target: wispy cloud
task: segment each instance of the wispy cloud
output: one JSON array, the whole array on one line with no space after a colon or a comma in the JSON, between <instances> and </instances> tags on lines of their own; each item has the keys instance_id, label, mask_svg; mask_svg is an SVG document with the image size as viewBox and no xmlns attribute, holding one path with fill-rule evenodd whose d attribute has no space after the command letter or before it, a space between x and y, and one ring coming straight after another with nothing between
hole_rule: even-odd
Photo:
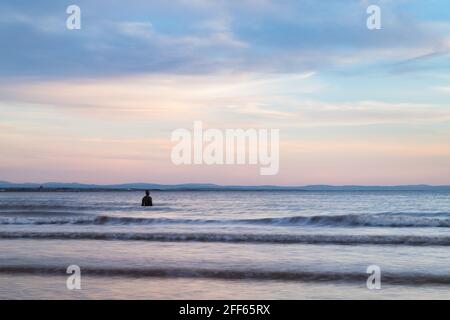
<instances>
[{"instance_id":1,"label":"wispy cloud","mask_svg":"<svg viewBox=\"0 0 450 320\"><path fill-rule=\"evenodd\" d=\"M279 2L265 0L229 1L192 1L179 0L171 2L171 10L167 10L168 3L161 1L136 1L132 6L103 0L96 2L81 0L77 3L82 9L83 28L73 33L65 29L65 4L42 3L38 5L20 6L10 0L0 3L0 20L5 27L0 30L1 39L9 39L11 45L4 47L0 54L0 75L9 76L71 77L147 73L205 74L227 70L242 72L288 72L299 73L311 70L323 71L331 68L380 64L388 67L393 63L402 63L404 68L426 58L448 51L449 28L447 22L419 19L405 6L393 1L380 1L383 11L383 29L378 32L369 32L365 26L366 6L365 2L349 1L330 2L324 5L320 2L306 0Z\"/></svg>"},{"instance_id":2,"label":"wispy cloud","mask_svg":"<svg viewBox=\"0 0 450 320\"><path fill-rule=\"evenodd\" d=\"M450 86L446 87L436 87L435 89L442 92L446 93L450 93Z\"/></svg>"},{"instance_id":3,"label":"wispy cloud","mask_svg":"<svg viewBox=\"0 0 450 320\"><path fill-rule=\"evenodd\" d=\"M32 83L5 85L0 90L3 100L29 104L29 108L33 109L31 103L51 106L55 112L68 112L91 118L106 119L113 121L136 121L140 119L150 119L164 123L168 128L175 126L180 122L192 121L198 118L229 126L235 123L251 123L264 119L266 124L276 124L284 127L295 126L305 127L318 126L355 126L396 123L417 123L450 121L450 109L445 105L407 102L397 103L378 101L324 102L311 98L311 94L320 94L326 87L316 76L315 71L301 74L274 75L270 74L247 74L197 75L193 76L164 74L115 78L65 81L48 81Z\"/></svg>"}]
</instances>

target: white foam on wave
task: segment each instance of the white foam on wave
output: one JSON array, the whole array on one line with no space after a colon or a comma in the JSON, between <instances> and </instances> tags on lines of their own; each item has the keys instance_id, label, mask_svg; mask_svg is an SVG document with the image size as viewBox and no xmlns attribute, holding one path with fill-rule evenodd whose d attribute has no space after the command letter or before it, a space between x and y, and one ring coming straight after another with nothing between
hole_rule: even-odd
<instances>
[{"instance_id":1,"label":"white foam on wave","mask_svg":"<svg viewBox=\"0 0 450 320\"><path fill-rule=\"evenodd\" d=\"M282 234L243 234L221 233L142 233L90 232L0 232L0 239L30 239L53 240L73 240L138 241L179 242L214 242L237 243L258 243L281 244L319 244L342 245L393 245L416 246L450 246L450 237L446 236L426 236L404 235L346 235L304 234L300 235Z\"/></svg>"},{"instance_id":2,"label":"white foam on wave","mask_svg":"<svg viewBox=\"0 0 450 320\"><path fill-rule=\"evenodd\" d=\"M68 224L79 225L140 225L163 224L239 224L262 225L285 226L325 226L356 227L423 227L437 227L446 228L450 227L450 218L447 213L439 213L422 215L409 213L381 213L379 214L366 214L330 215L298 216L271 218L241 219L193 219L171 218L160 217L156 218L125 217L107 216L103 215L97 216L93 215L71 216L64 215L64 217L57 216L31 217L0 217L0 225L64 225Z\"/></svg>"}]
</instances>

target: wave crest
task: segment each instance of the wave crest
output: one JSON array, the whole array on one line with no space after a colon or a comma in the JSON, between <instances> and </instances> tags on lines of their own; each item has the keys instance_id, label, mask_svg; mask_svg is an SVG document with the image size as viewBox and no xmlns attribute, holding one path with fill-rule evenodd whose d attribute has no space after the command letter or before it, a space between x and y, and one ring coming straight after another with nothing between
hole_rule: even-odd
<instances>
[{"instance_id":1,"label":"wave crest","mask_svg":"<svg viewBox=\"0 0 450 320\"><path fill-rule=\"evenodd\" d=\"M400 235L396 236L378 235L316 235L304 234L300 235L278 234L242 234L220 233L117 233L109 232L105 233L95 232L0 232L0 239L30 239L53 240L102 240L109 241L113 240L128 241L178 242L214 242L237 243L253 243L258 244L262 243L279 244L319 244L342 245L393 245L416 246L450 246L450 237L442 236L408 236Z\"/></svg>"},{"instance_id":2,"label":"wave crest","mask_svg":"<svg viewBox=\"0 0 450 320\"><path fill-rule=\"evenodd\" d=\"M274 281L325 282L358 282L365 283L367 278L367 273L347 272L317 271L305 271L299 270L279 271L255 269L257 270L225 269L161 268L107 268L103 267L82 267L81 269L84 275L91 276L111 276L131 278L151 277L164 278L209 278L227 280L244 280ZM414 273L384 273L383 275L383 283L411 285L412 284L423 284L446 285L450 284L450 275ZM0 273L13 274L35 274L51 276L67 276L65 267L57 266L0 266Z\"/></svg>"},{"instance_id":3,"label":"wave crest","mask_svg":"<svg viewBox=\"0 0 450 320\"><path fill-rule=\"evenodd\" d=\"M63 225L67 224L80 225L140 225L163 224L239 224L285 226L331 226L354 227L396 227L400 228L415 227L429 227L450 228L450 218L443 214L439 214L423 216L411 214L394 214L380 213L382 214L358 215L354 214L340 215L293 216L291 217L267 218L245 219L196 219L166 218L162 217L154 218L124 217L83 215L83 216L78 215L73 217L15 217L0 217L0 225Z\"/></svg>"}]
</instances>

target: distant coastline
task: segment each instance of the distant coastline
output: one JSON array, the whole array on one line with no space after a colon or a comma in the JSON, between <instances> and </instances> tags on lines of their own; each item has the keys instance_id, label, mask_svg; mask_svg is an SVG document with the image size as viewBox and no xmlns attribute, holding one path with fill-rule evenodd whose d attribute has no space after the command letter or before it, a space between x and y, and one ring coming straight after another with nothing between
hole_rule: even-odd
<instances>
[{"instance_id":1,"label":"distant coastline","mask_svg":"<svg viewBox=\"0 0 450 320\"><path fill-rule=\"evenodd\" d=\"M333 185L317 185L295 186L280 186L272 185L250 186L243 186L235 185L230 186L211 184L180 184L170 185L147 183L135 183L104 185L91 184L50 182L41 184L35 183L16 183L0 181L0 192L88 192L123 191L140 191L149 189L155 191L302 191L306 192L311 191L450 191L450 185L423 185L425 184L416 185L378 186L346 185L339 186Z\"/></svg>"}]
</instances>

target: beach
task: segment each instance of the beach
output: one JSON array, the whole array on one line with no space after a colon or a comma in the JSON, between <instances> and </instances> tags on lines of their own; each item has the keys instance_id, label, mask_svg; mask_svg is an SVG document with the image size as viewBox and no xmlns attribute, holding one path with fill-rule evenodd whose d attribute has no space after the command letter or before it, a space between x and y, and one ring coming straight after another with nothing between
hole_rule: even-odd
<instances>
[{"instance_id":1,"label":"beach","mask_svg":"<svg viewBox=\"0 0 450 320\"><path fill-rule=\"evenodd\" d=\"M182 191L152 192L154 207L140 207L141 192L2 192L0 196L0 299L215 299L450 299L450 193L446 191ZM72 265L80 266L81 274L81 290L68 290L66 268ZM367 286L367 267L377 265L381 271L381 290L370 290Z\"/></svg>"}]
</instances>

